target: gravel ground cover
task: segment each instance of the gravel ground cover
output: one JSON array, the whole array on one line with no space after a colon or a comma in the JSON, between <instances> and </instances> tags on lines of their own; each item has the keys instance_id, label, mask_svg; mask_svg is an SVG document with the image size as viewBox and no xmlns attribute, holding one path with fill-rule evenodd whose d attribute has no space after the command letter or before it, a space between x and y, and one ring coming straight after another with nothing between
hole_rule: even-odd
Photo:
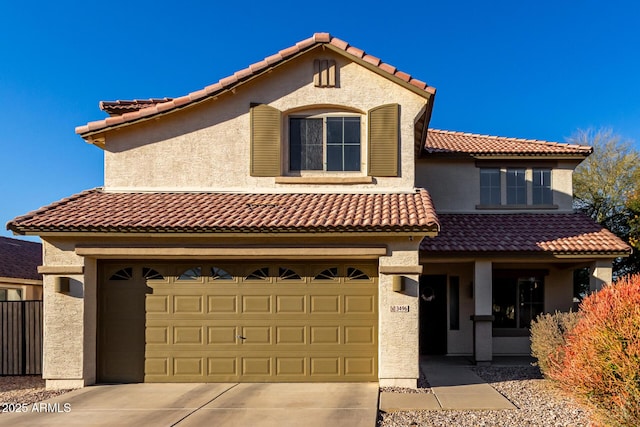
<instances>
[{"instance_id":1,"label":"gravel ground cover","mask_svg":"<svg viewBox=\"0 0 640 427\"><path fill-rule=\"evenodd\" d=\"M70 390L45 390L45 381L39 376L0 376L0 416L3 412L7 412L7 405L29 405L72 391Z\"/></svg>"},{"instance_id":2,"label":"gravel ground cover","mask_svg":"<svg viewBox=\"0 0 640 427\"><path fill-rule=\"evenodd\" d=\"M379 413L377 427L411 427L415 426L454 427L510 427L514 426L523 427L586 427L592 425L589 420L589 410L575 403L572 399L553 388L548 381L542 378L537 367L516 366L512 367L479 367L473 368L476 373L515 405L519 409L513 410L460 411L426 411Z\"/></svg>"}]
</instances>

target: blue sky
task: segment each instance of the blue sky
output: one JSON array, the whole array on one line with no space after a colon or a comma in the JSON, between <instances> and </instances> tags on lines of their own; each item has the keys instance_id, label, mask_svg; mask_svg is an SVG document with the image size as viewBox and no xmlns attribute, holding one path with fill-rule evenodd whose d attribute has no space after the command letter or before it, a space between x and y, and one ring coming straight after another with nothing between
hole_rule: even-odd
<instances>
[{"instance_id":1,"label":"blue sky","mask_svg":"<svg viewBox=\"0 0 640 427\"><path fill-rule=\"evenodd\" d=\"M431 127L495 135L563 141L578 129L608 127L627 139L640 142L640 30L637 23L640 2L591 0L425 1L410 3L363 1L316 3L291 8L292 2L134 1L91 2L62 0L55 2L1 2L0 7L0 153L2 177L0 184L0 235L11 236L3 227L10 219L103 182L102 152L75 135L74 127L106 116L97 108L100 100L133 99L182 95L197 90L318 32L328 32L438 88Z\"/></svg>"}]
</instances>

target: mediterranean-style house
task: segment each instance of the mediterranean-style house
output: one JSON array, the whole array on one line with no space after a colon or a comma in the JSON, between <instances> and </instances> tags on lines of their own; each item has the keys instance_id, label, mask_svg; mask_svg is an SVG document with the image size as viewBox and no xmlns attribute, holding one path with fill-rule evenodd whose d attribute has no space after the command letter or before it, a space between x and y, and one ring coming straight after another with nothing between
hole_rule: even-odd
<instances>
[{"instance_id":1,"label":"mediterranean-style house","mask_svg":"<svg viewBox=\"0 0 640 427\"><path fill-rule=\"evenodd\" d=\"M0 236L0 301L42 300L42 277L38 272L38 268L42 263L42 246L40 243L4 237Z\"/></svg>"},{"instance_id":2,"label":"mediterranean-style house","mask_svg":"<svg viewBox=\"0 0 640 427\"><path fill-rule=\"evenodd\" d=\"M490 363L494 355L529 354L528 322L539 313L572 308L574 269L590 267L593 290L612 279L611 260L629 254L629 246L572 208L572 172L591 152L591 147L428 129L436 89L328 33L319 33L211 85L182 97L100 103L109 117L76 128L77 135L104 151L105 187L82 192L11 221L7 226L17 234L40 235L44 243L45 342L43 371L49 388L80 387L98 382L242 382L379 381L381 386L417 387L420 354L469 355L479 363Z\"/></svg>"}]
</instances>

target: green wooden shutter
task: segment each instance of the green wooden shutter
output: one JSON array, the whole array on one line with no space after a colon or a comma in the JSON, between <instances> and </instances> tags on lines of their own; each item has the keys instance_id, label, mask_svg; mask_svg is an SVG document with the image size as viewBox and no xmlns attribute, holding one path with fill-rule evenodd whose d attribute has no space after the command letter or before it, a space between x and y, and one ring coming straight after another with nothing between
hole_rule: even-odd
<instances>
[{"instance_id":1,"label":"green wooden shutter","mask_svg":"<svg viewBox=\"0 0 640 427\"><path fill-rule=\"evenodd\" d=\"M265 104L260 104L255 106L251 107L250 115L251 125L251 163L250 170L251 176L261 176L268 177L281 175L281 114L279 110Z\"/></svg>"},{"instance_id":2,"label":"green wooden shutter","mask_svg":"<svg viewBox=\"0 0 640 427\"><path fill-rule=\"evenodd\" d=\"M369 110L368 115L368 171L369 176L398 176L399 122L399 104L387 104Z\"/></svg>"}]
</instances>

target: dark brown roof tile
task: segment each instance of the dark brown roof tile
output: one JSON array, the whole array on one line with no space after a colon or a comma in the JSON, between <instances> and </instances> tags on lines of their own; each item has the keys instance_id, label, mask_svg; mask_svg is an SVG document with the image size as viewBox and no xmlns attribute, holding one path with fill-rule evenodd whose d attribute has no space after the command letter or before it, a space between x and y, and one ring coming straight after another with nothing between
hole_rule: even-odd
<instances>
[{"instance_id":1,"label":"dark brown roof tile","mask_svg":"<svg viewBox=\"0 0 640 427\"><path fill-rule=\"evenodd\" d=\"M493 252L548 252L556 254L569 253L629 254L631 249L626 243L585 215L576 213L554 214L532 213L528 214L438 214L441 230L437 237L424 239L420 248L429 255L440 253Z\"/></svg>"},{"instance_id":2,"label":"dark brown roof tile","mask_svg":"<svg viewBox=\"0 0 640 427\"><path fill-rule=\"evenodd\" d=\"M11 278L37 280L42 280L42 276L37 271L38 266L42 265L42 245L39 243L4 237L0 237L0 277Z\"/></svg>"}]
</instances>

